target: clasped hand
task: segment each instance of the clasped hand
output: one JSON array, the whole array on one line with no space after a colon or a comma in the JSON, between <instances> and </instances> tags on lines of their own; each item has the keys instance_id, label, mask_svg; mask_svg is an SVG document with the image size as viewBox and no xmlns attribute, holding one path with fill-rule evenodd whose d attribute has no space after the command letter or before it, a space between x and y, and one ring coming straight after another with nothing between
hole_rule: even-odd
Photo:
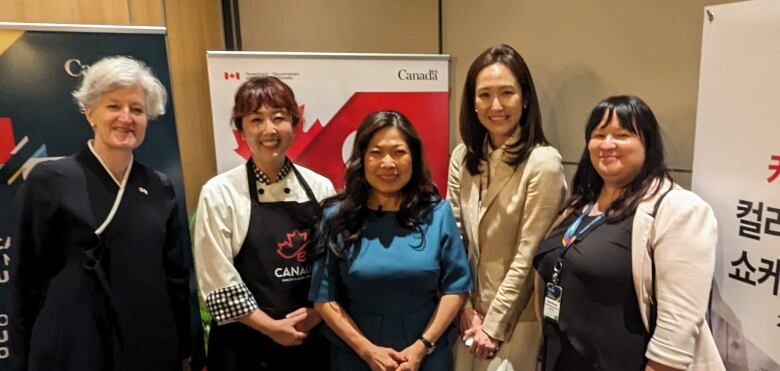
<instances>
[{"instance_id":1,"label":"clasped hand","mask_svg":"<svg viewBox=\"0 0 780 371\"><path fill-rule=\"evenodd\" d=\"M372 345L365 351L360 354L361 358L369 365L372 371L414 371L418 370L423 359L427 352L425 347L420 341L416 341L411 345L400 352L390 348Z\"/></svg>"},{"instance_id":2,"label":"clasped hand","mask_svg":"<svg viewBox=\"0 0 780 371\"><path fill-rule=\"evenodd\" d=\"M307 308L303 307L287 314L285 318L273 321L266 335L279 344L285 346L290 346L301 345L303 341L308 335L309 332L321 319L318 313L312 308Z\"/></svg>"},{"instance_id":3,"label":"clasped hand","mask_svg":"<svg viewBox=\"0 0 780 371\"><path fill-rule=\"evenodd\" d=\"M473 340L469 350L475 358L482 359L492 358L499 349L501 342L491 337L482 330L482 326L484 318L477 312L471 308L466 307L461 312L459 322L459 328L463 339L472 338Z\"/></svg>"}]
</instances>

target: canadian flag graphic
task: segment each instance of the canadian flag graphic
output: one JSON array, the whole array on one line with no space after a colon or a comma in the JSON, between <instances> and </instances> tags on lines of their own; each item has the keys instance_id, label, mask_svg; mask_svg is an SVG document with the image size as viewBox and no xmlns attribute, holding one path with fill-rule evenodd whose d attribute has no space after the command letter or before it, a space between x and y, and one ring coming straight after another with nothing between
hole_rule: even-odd
<instances>
[{"instance_id":1,"label":"canadian flag graphic","mask_svg":"<svg viewBox=\"0 0 780 371\"><path fill-rule=\"evenodd\" d=\"M12 122L10 118L6 117L0 117L0 165L4 164L11 156L11 152L12 152L16 144L14 140L14 136Z\"/></svg>"},{"instance_id":2,"label":"canadian flag graphic","mask_svg":"<svg viewBox=\"0 0 780 371\"><path fill-rule=\"evenodd\" d=\"M224 79L227 80L233 79L238 80L240 80L240 73L238 72L224 72Z\"/></svg>"}]
</instances>

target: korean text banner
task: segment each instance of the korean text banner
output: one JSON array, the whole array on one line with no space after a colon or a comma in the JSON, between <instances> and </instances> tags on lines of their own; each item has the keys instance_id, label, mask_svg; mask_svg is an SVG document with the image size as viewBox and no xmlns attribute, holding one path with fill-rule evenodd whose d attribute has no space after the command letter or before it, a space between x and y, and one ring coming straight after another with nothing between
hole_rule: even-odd
<instances>
[{"instance_id":1,"label":"korean text banner","mask_svg":"<svg viewBox=\"0 0 780 371\"><path fill-rule=\"evenodd\" d=\"M0 23L0 258L0 370L9 369L7 336L8 324L15 319L7 317L7 285L9 278L9 267L16 263L9 260L8 250L13 248L11 219L13 198L24 182L28 172L36 163L73 154L85 149L87 140L94 136L91 128L75 103L71 93L79 84L82 72L99 59L113 55L131 56L148 64L170 94L170 84L164 28L153 27L92 26L25 24ZM182 223L186 223L181 165L173 109L169 99L166 109L166 114L149 123L144 143L135 152L135 160L152 168L165 172L173 183L179 203ZM181 236L189 242L189 235ZM190 256L187 248L184 255Z\"/></svg>"},{"instance_id":2,"label":"korean text banner","mask_svg":"<svg viewBox=\"0 0 780 371\"><path fill-rule=\"evenodd\" d=\"M692 182L694 190L712 206L718 221L719 239L713 291L711 323L719 350L728 370L780 370L780 140L780 72L780 42L780 3L772 0L761 0L708 7L704 20L699 93Z\"/></svg>"},{"instance_id":3,"label":"korean text banner","mask_svg":"<svg viewBox=\"0 0 780 371\"><path fill-rule=\"evenodd\" d=\"M290 159L331 179L338 190L342 186L344 164L349 157L356 130L359 124L369 113L380 110L396 110L405 115L416 129L423 140L425 153L434 179L442 194L446 188L448 157L448 56L436 55L330 54L308 53L208 52L208 62L215 144L218 171L222 172L245 162L251 156L247 145L230 124L231 111L235 92L241 83L254 76L276 76L292 87L303 114L303 122L296 127L293 143L287 153Z\"/></svg>"}]
</instances>

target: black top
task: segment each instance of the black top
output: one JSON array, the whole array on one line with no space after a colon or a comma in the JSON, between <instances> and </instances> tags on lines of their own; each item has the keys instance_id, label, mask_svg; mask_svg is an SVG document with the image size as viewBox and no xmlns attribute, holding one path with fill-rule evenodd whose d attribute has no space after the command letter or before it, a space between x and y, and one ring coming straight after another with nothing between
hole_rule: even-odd
<instances>
[{"instance_id":1,"label":"black top","mask_svg":"<svg viewBox=\"0 0 780 371\"><path fill-rule=\"evenodd\" d=\"M633 283L631 264L631 238L633 214L620 222L599 224L572 245L565 256L560 276L562 292L559 323L544 317L543 326L544 341L542 357L545 371L572 370L584 371L593 370L618 370L622 371L643 370L646 360L644 355L649 337L642 322ZM541 243L533 264L546 283L551 282L553 267L562 250L562 238L566 230L580 214L574 212ZM595 217L585 217L580 226L586 225Z\"/></svg>"},{"instance_id":2,"label":"black top","mask_svg":"<svg viewBox=\"0 0 780 371\"><path fill-rule=\"evenodd\" d=\"M12 268L10 301L12 370L181 370L181 360L189 355L189 271L183 255L182 233L173 187L165 175L135 163L129 173L126 188L114 218L99 238L93 233L109 213L119 188L89 149L77 155L38 164L31 172L17 196L14 208L15 220L14 243L11 253Z\"/></svg>"}]
</instances>

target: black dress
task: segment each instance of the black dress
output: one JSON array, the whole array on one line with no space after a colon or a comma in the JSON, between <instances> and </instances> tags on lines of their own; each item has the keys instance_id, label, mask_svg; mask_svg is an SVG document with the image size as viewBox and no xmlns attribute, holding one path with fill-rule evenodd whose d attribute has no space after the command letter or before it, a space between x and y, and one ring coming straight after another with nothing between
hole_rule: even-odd
<instances>
[{"instance_id":1,"label":"black dress","mask_svg":"<svg viewBox=\"0 0 780 371\"><path fill-rule=\"evenodd\" d=\"M633 215L617 223L601 223L575 242L565 256L559 284L562 288L559 323L544 317L543 324L543 345L542 349L543 371L579 370L622 371L643 370L646 362L644 355L649 337L642 322L633 283L631 264L631 235ZM573 213L541 243L533 264L546 283L551 282L553 267L562 250L562 236L579 214ZM594 217L585 217L581 225L587 225Z\"/></svg>"},{"instance_id":2,"label":"black dress","mask_svg":"<svg viewBox=\"0 0 780 371\"><path fill-rule=\"evenodd\" d=\"M189 355L188 269L183 257L181 230L173 188L166 176L133 162L122 200L113 219L99 238L93 233L106 218L117 194L119 187L91 151L87 149L79 154L55 161L44 162L34 168L17 196L14 207L15 219L10 304L11 348L14 370L181 370L181 360Z\"/></svg>"}]
</instances>

